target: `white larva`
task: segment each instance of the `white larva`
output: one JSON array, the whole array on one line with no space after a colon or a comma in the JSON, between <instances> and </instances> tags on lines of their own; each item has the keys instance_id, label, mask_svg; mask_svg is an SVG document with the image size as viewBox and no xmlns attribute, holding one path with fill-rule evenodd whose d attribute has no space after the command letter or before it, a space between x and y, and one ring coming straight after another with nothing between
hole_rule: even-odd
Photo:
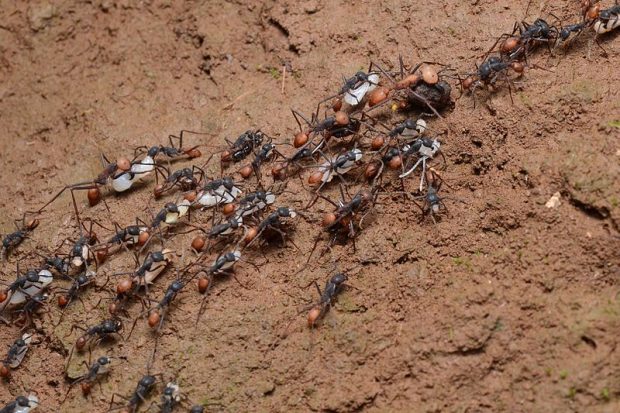
<instances>
[{"instance_id":1,"label":"white larva","mask_svg":"<svg viewBox=\"0 0 620 413\"><path fill-rule=\"evenodd\" d=\"M368 74L368 80L364 82L359 86L357 88L351 89L345 93L344 99L346 103L352 106L356 106L362 101L366 94L370 92L375 89L379 81L379 75L375 73Z\"/></svg>"},{"instance_id":2,"label":"white larva","mask_svg":"<svg viewBox=\"0 0 620 413\"><path fill-rule=\"evenodd\" d=\"M619 27L620 27L620 14L616 14L614 13L608 12L610 18L602 19L600 17L596 20L593 26L594 31L598 34L602 34L610 32Z\"/></svg>"},{"instance_id":3,"label":"white larva","mask_svg":"<svg viewBox=\"0 0 620 413\"><path fill-rule=\"evenodd\" d=\"M115 192L123 192L127 190L133 185L134 179L133 173L129 172L124 172L112 180L112 186Z\"/></svg>"}]
</instances>

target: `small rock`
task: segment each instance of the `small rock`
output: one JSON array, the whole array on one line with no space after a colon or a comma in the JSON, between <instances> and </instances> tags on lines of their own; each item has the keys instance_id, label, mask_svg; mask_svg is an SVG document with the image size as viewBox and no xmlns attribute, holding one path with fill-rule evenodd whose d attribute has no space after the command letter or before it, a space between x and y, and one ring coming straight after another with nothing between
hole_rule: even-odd
<instances>
[{"instance_id":1,"label":"small rock","mask_svg":"<svg viewBox=\"0 0 620 413\"><path fill-rule=\"evenodd\" d=\"M557 193L553 194L551 198L546 202L545 206L548 208L557 208L560 204L560 199L561 195L560 192L555 192Z\"/></svg>"},{"instance_id":2,"label":"small rock","mask_svg":"<svg viewBox=\"0 0 620 413\"><path fill-rule=\"evenodd\" d=\"M54 17L55 13L55 9L53 5L49 3L44 3L35 7L34 5L29 14L30 26L33 31L38 31L42 29L48 25L50 19Z\"/></svg>"},{"instance_id":3,"label":"small rock","mask_svg":"<svg viewBox=\"0 0 620 413\"><path fill-rule=\"evenodd\" d=\"M268 395L272 393L275 389L275 385L274 383L269 381L258 383L257 388L261 395Z\"/></svg>"}]
</instances>

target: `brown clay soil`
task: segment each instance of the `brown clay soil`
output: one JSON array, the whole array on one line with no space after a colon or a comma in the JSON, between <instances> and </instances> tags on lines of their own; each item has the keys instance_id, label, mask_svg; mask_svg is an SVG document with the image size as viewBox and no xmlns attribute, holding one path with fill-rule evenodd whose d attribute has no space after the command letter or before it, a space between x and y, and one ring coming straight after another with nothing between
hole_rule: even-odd
<instances>
[{"instance_id":1,"label":"brown clay soil","mask_svg":"<svg viewBox=\"0 0 620 413\"><path fill-rule=\"evenodd\" d=\"M447 164L442 192L450 212L435 225L428 219L419 224L420 210L397 194L380 196L355 244L336 245L319 259L327 237L323 237L308 267L304 263L320 231L320 214L332 208L321 199L296 225L290 236L302 253L291 244L248 248L235 273L240 282L222 276L212 288L205 314L194 324L202 298L193 284L181 292L167 316L150 371L178 381L188 401L207 404L210 411L620 412L620 94L620 46L617 33L600 38L606 56L588 31L552 56L543 48L531 56L529 70L515 83L511 98L505 86L489 96L481 90L476 105L453 84L454 108L444 112L446 120L429 119L430 126L441 133ZM446 63L462 72L470 72L498 35L511 30L515 21L554 14L567 23L579 20L578 1L532 1L526 16L527 1L284 1L149 1L115 0L0 2L0 208L0 232L7 234L24 211L38 208L65 184L90 179L100 171L99 153L115 157L131 154L135 146L167 143L167 136L185 129L209 133L187 136L187 146L200 144L204 158L247 129L260 128L279 142L289 142L297 129L289 108L311 114L317 101L339 89L341 80L374 61L393 69L400 53L408 64L426 60ZM119 356L110 374L84 399L78 385L70 390L62 369L78 334L71 325L90 326L102 320L117 278L111 274L136 268L130 253L116 255L99 267L101 288L88 290L64 312L62 323L55 299L36 320L36 342L19 369L0 384L0 402L33 390L40 396L40 412L106 412L114 393L128 396L145 370L156 338L141 319L129 340L106 341L92 353ZM47 254L78 232L68 193L46 210L36 231L2 264L3 280L13 279L17 260L23 268L41 262L31 251ZM113 219L127 226L138 216L145 218L177 195L154 201L150 184L121 196L107 195L108 212L103 203L89 209L84 192L76 194L81 212L110 227ZM309 330L305 314L294 315L317 296L312 281L323 285L335 268L349 272L349 282L320 326ZM301 209L311 196L293 178L276 203ZM177 251L177 266L193 258L188 247L193 235L178 235L165 243ZM19 335L19 326L0 327L2 349ZM155 283L153 296L159 297L175 276L171 269ZM74 356L68 375L81 371L87 354ZM141 307L136 303L125 320L125 338ZM192 214L193 224L210 226L210 214ZM556 191L561 194L559 207L548 208L544 205ZM160 401L161 380L147 402ZM338 184L324 192L337 200ZM282 94L282 64L289 66ZM212 174L220 173L216 160L207 167ZM414 190L418 178L411 177L406 184ZM96 228L102 238L111 234Z\"/></svg>"}]
</instances>

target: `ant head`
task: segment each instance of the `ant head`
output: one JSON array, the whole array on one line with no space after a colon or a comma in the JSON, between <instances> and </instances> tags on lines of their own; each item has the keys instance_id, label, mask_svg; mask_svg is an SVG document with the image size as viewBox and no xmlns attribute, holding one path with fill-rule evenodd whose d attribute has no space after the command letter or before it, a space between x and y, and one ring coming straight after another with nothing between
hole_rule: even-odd
<instances>
[{"instance_id":1,"label":"ant head","mask_svg":"<svg viewBox=\"0 0 620 413\"><path fill-rule=\"evenodd\" d=\"M183 282L179 281L181 280L175 280L171 285L171 289L176 292L180 291L184 286Z\"/></svg>"},{"instance_id":2,"label":"ant head","mask_svg":"<svg viewBox=\"0 0 620 413\"><path fill-rule=\"evenodd\" d=\"M148 149L147 154L148 157L154 158L160 151L160 147L158 146L152 146L152 147Z\"/></svg>"},{"instance_id":3,"label":"ant head","mask_svg":"<svg viewBox=\"0 0 620 413\"><path fill-rule=\"evenodd\" d=\"M39 281L39 276L38 271L32 269L27 271L26 276L27 281L34 283Z\"/></svg>"},{"instance_id":4,"label":"ant head","mask_svg":"<svg viewBox=\"0 0 620 413\"><path fill-rule=\"evenodd\" d=\"M104 366L110 363L111 363L111 358L110 358L106 356L102 356L97 359L97 364Z\"/></svg>"},{"instance_id":5,"label":"ant head","mask_svg":"<svg viewBox=\"0 0 620 413\"><path fill-rule=\"evenodd\" d=\"M27 397L23 396L18 396L15 400L17 404L17 406L22 407L29 407L30 403L30 401Z\"/></svg>"},{"instance_id":6,"label":"ant head","mask_svg":"<svg viewBox=\"0 0 620 413\"><path fill-rule=\"evenodd\" d=\"M342 273L337 273L331 278L331 282L338 285L348 280L348 276L346 274Z\"/></svg>"},{"instance_id":7,"label":"ant head","mask_svg":"<svg viewBox=\"0 0 620 413\"><path fill-rule=\"evenodd\" d=\"M118 318L114 318L112 319L108 319L104 321L104 328L107 330L111 330L118 331L122 330L123 326L123 325L122 321Z\"/></svg>"},{"instance_id":8,"label":"ant head","mask_svg":"<svg viewBox=\"0 0 620 413\"><path fill-rule=\"evenodd\" d=\"M140 385L144 387L150 387L154 385L156 381L156 380L155 376L151 375L148 375L144 376L140 379L139 384Z\"/></svg>"},{"instance_id":9,"label":"ant head","mask_svg":"<svg viewBox=\"0 0 620 413\"><path fill-rule=\"evenodd\" d=\"M177 213L179 212L178 208L176 204L172 202L169 202L165 204L164 209L168 212L173 213Z\"/></svg>"}]
</instances>

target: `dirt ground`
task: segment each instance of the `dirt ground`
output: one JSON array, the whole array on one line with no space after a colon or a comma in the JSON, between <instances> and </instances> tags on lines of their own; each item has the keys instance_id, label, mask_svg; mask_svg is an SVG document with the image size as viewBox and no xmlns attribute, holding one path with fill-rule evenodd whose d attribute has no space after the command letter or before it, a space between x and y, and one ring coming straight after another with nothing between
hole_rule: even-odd
<instances>
[{"instance_id":1,"label":"dirt ground","mask_svg":"<svg viewBox=\"0 0 620 413\"><path fill-rule=\"evenodd\" d=\"M444 113L446 120L429 119L431 127L443 133L442 150L447 159L443 191L449 211L435 226L430 219L419 224L420 210L397 194L381 196L356 240L355 254L351 241L305 263L320 230L320 214L332 208L321 199L291 231L292 243L247 249L235 272L240 283L225 276L214 284L204 316L194 324L202 299L193 284L183 289L167 315L150 373L162 373L166 381L176 379L189 403L203 403L211 411L615 412L620 411L620 100L620 66L618 33L600 38L606 56L586 32L565 49L536 53L510 96L505 86L489 97L481 91L476 104L453 84L454 108ZM566 24L579 20L578 1L532 1L526 15L527 1L304 1L153 1L113 0L30 2L3 0L0 5L0 165L2 169L0 233L7 234L24 211L37 209L64 185L90 179L100 171L99 153L115 159L139 146L167 143L167 136L188 128L208 135L186 135L186 146L201 145L204 159L249 128L259 128L279 142L290 142L297 128L289 108L310 114L319 100L339 90L341 79L367 67L371 60L394 69L400 53L408 64L424 60L446 63L462 73L472 71L498 35L511 30L515 21L553 14ZM43 412L107 412L114 393L128 396L146 370L156 336L141 319L129 339L104 342L92 354L117 356L112 372L85 399L77 386L71 389L63 373L66 358L79 334L71 325L90 326L104 319L117 274L136 268L130 253L117 254L99 268L100 288L91 288L61 314L55 299L37 319L36 344L11 378L0 384L0 401L5 403L19 394L36 391ZM31 251L46 254L79 233L68 194L42 213L40 227L1 265L3 281L14 279L17 260L23 269L41 262ZM76 194L81 213L111 227L112 219L126 226L139 216L145 219L177 194L155 201L151 183L124 196L106 195L109 213L103 203L89 209L84 193ZM317 329L308 329L305 314L294 315L318 295L311 282L323 285L336 268L349 274L347 286ZM301 209L311 197L294 178L276 203ZM191 259L189 234L168 239L166 246L176 250L178 263ZM19 326L0 327L0 343L4 349L19 335ZM154 296L159 298L176 273L168 271L154 284ZM124 338L141 309L137 303L125 320ZM211 214L192 214L192 223L209 227ZM160 378L147 403L158 402L163 386ZM556 191L561 194L559 207L548 208L544 205ZM69 373L85 369L76 364L88 354L75 357ZM337 200L337 184L325 192ZM102 239L111 236L104 229L95 229ZM207 167L215 174L220 166L214 161ZM282 65L289 68L282 88ZM406 182L414 190L417 177Z\"/></svg>"}]
</instances>

